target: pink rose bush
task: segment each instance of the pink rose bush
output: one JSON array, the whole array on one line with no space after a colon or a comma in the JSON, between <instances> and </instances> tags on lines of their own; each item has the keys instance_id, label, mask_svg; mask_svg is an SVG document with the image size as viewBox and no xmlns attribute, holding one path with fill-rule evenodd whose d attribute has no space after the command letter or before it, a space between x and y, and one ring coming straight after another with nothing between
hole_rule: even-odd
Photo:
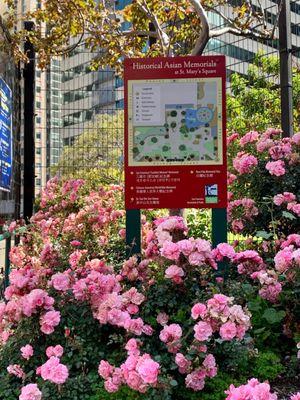
<instances>
[{"instance_id":1,"label":"pink rose bush","mask_svg":"<svg viewBox=\"0 0 300 400\"><path fill-rule=\"evenodd\" d=\"M238 387L231 385L228 391L226 391L227 396L225 400L277 400L278 398L276 394L271 393L270 385L267 383L261 383L256 379L250 379L246 385L242 385Z\"/></svg>"},{"instance_id":2,"label":"pink rose bush","mask_svg":"<svg viewBox=\"0 0 300 400\"><path fill-rule=\"evenodd\" d=\"M243 349L248 358L256 357L256 349L252 338L251 315L242 288L250 283L253 292L271 307L279 306L283 294L295 283L300 264L300 242L298 234L280 235L273 239L265 238L258 241L252 236L242 243L219 243L214 249L208 240L191 236L185 219L177 216L157 218L151 223L142 217L143 246L142 255L124 258L124 212L121 208L122 188L115 186L89 191L82 180L61 182L56 178L50 181L41 195L40 208L20 236L20 244L12 249L10 256L12 267L9 286L5 291L5 301L0 303L0 390L16 390L21 400L39 399L49 391L54 400L64 393L76 393L78 398L84 398L85 392L102 397L95 391L103 388L110 393L131 389L145 396L175 395L177 389L191 396L191 391L204 391L213 384L217 374L227 372L223 361L234 357L235 349ZM274 132L266 135L253 132L240 139L241 153L237 156L231 173L232 197L228 209L229 221L234 232L243 233L260 218L261 208L259 199L251 198L246 190L236 199L235 185L240 184L242 177L253 177L259 168L264 168L264 173L280 182L281 176L271 175L261 160L261 153L271 162L278 162L283 158L286 174L295 166L295 148L298 144L298 140L280 141ZM287 212L296 218L299 198L295 191L280 187L276 193L267 193L274 211ZM229 387L228 399L239 399L240 393L272 400L267 384L251 381L248 388ZM286 312L281 334L298 343L293 335L296 324L291 315ZM221 266L226 263L229 279ZM254 145L256 150L252 157L251 149Z\"/></svg>"},{"instance_id":3,"label":"pink rose bush","mask_svg":"<svg viewBox=\"0 0 300 400\"><path fill-rule=\"evenodd\" d=\"M101 377L105 380L105 387L108 392L117 392L121 384L125 384L134 390L144 393L146 392L149 386L156 386L158 381L159 369L160 368L159 364L152 359L150 355L146 353L142 355L140 353L138 344L132 338L130 343L128 342L126 346L128 356L125 362L118 368L110 365L107 361L101 360L99 365L98 372Z\"/></svg>"},{"instance_id":4,"label":"pink rose bush","mask_svg":"<svg viewBox=\"0 0 300 400\"><path fill-rule=\"evenodd\" d=\"M280 138L281 131L271 128L262 133L251 131L242 136L235 133L234 138L229 144L229 153L233 155L229 162L228 182L230 193L228 209L229 213L229 220L232 231L236 233L247 233L254 234L262 229L268 231L271 215L286 222L276 227L286 234L299 231L299 223L296 218L300 215L299 199L300 195L298 182L300 160L299 155L299 132L290 138ZM271 212L274 203L277 207ZM238 149L237 155L234 154Z\"/></svg>"},{"instance_id":5,"label":"pink rose bush","mask_svg":"<svg viewBox=\"0 0 300 400\"><path fill-rule=\"evenodd\" d=\"M278 400L277 394L271 392L270 385L266 382L261 383L257 379L253 378L247 382L247 384L236 387L234 385L230 385L230 388L225 392L227 396L225 400ZM290 396L288 400L296 400L300 399L300 393L297 393Z\"/></svg>"}]
</instances>

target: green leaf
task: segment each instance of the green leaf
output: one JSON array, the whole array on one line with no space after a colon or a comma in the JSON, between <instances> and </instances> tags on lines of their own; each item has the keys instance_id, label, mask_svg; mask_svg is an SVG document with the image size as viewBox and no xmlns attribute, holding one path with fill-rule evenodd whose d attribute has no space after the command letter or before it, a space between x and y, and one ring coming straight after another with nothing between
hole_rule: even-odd
<instances>
[{"instance_id":1,"label":"green leaf","mask_svg":"<svg viewBox=\"0 0 300 400\"><path fill-rule=\"evenodd\" d=\"M260 237L264 239L267 239L271 238L273 234L271 233L266 233L268 232L261 230L263 231L257 231L255 235L258 237Z\"/></svg>"},{"instance_id":2,"label":"green leaf","mask_svg":"<svg viewBox=\"0 0 300 400\"><path fill-rule=\"evenodd\" d=\"M284 211L282 212L282 216L288 219L293 220L297 218L292 214L290 212Z\"/></svg>"},{"instance_id":3,"label":"green leaf","mask_svg":"<svg viewBox=\"0 0 300 400\"><path fill-rule=\"evenodd\" d=\"M177 386L178 385L177 381L173 379L173 380L170 381L170 385L173 387Z\"/></svg>"},{"instance_id":4,"label":"green leaf","mask_svg":"<svg viewBox=\"0 0 300 400\"><path fill-rule=\"evenodd\" d=\"M273 324L279 323L285 316L285 312L283 310L277 311L273 308L269 308L265 310L262 316L262 318L266 319L268 323Z\"/></svg>"},{"instance_id":5,"label":"green leaf","mask_svg":"<svg viewBox=\"0 0 300 400\"><path fill-rule=\"evenodd\" d=\"M255 312L257 312L261 310L261 305L259 301L251 301L247 303L247 305L250 311Z\"/></svg>"},{"instance_id":6,"label":"green leaf","mask_svg":"<svg viewBox=\"0 0 300 400\"><path fill-rule=\"evenodd\" d=\"M259 328L255 330L254 329L254 334L261 334L262 333L267 329L264 327L260 328Z\"/></svg>"}]
</instances>

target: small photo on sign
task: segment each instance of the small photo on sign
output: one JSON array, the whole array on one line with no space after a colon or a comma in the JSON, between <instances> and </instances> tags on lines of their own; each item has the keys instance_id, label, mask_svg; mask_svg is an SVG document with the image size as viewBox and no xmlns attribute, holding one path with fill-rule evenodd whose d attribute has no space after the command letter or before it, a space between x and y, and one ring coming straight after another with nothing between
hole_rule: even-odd
<instances>
[{"instance_id":1,"label":"small photo on sign","mask_svg":"<svg viewBox=\"0 0 300 400\"><path fill-rule=\"evenodd\" d=\"M206 185L205 188L205 203L217 203L218 201L218 185L216 184L212 184L214 185Z\"/></svg>"}]
</instances>

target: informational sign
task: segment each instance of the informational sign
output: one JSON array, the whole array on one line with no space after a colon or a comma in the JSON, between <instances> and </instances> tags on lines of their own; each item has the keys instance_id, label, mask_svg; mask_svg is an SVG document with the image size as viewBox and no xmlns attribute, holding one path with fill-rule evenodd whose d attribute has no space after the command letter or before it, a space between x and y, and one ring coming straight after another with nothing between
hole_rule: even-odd
<instances>
[{"instance_id":1,"label":"informational sign","mask_svg":"<svg viewBox=\"0 0 300 400\"><path fill-rule=\"evenodd\" d=\"M6 191L10 191L11 187L12 161L12 93L9 87L1 77L0 80L0 190Z\"/></svg>"},{"instance_id":2,"label":"informational sign","mask_svg":"<svg viewBox=\"0 0 300 400\"><path fill-rule=\"evenodd\" d=\"M172 208L222 208L227 206L226 128L225 93L226 72L224 56L192 56L188 57L127 59L124 64L125 70L125 200L127 209Z\"/></svg>"}]
</instances>

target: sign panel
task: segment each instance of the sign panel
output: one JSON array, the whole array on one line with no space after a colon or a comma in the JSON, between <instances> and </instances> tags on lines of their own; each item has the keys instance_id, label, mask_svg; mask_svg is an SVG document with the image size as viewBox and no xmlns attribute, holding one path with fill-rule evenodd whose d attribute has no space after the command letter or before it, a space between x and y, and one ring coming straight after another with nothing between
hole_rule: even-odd
<instances>
[{"instance_id":1,"label":"sign panel","mask_svg":"<svg viewBox=\"0 0 300 400\"><path fill-rule=\"evenodd\" d=\"M127 209L170 208L222 208L227 206L226 126L225 95L226 70L224 56L191 56L188 57L127 59L124 63L125 75L125 201Z\"/></svg>"},{"instance_id":2,"label":"sign panel","mask_svg":"<svg viewBox=\"0 0 300 400\"><path fill-rule=\"evenodd\" d=\"M1 77L0 80L0 190L6 191L10 191L11 187L12 161L12 93L9 87Z\"/></svg>"}]
</instances>

